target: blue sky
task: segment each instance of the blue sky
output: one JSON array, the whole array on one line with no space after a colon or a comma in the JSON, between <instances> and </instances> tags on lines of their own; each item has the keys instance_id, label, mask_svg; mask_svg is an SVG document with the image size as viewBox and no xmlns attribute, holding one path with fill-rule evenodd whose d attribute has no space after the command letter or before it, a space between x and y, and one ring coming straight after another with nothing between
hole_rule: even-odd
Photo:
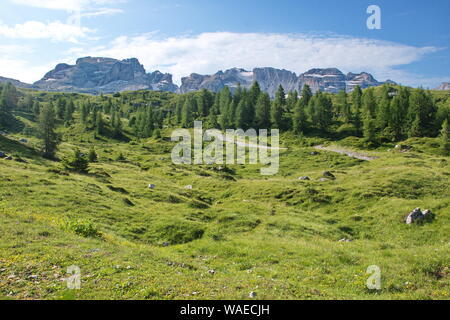
<instances>
[{"instance_id":1,"label":"blue sky","mask_svg":"<svg viewBox=\"0 0 450 320\"><path fill-rule=\"evenodd\" d=\"M417 0L370 0L324 0L320 1L286 0L220 0L44 0L2 0L0 4L0 75L30 82L36 81L59 62L73 63L81 56L107 56L120 59L137 57L148 71L158 70L173 73L175 82L192 73L214 73L219 70L234 67L252 68L270 66L302 73L311 68L338 67L344 72L371 72L380 80L391 79L400 83L414 86L435 87L441 82L450 80L450 0L421 1ZM381 10L382 30L369 30L365 24L369 15L366 11L369 5L378 5Z\"/></svg>"}]
</instances>

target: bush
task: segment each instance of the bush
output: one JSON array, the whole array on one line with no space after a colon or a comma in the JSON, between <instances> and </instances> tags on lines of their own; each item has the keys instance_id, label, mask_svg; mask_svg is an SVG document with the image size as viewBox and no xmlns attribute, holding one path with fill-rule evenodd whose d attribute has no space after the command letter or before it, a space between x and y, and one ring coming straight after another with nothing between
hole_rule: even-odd
<instances>
[{"instance_id":1,"label":"bush","mask_svg":"<svg viewBox=\"0 0 450 320\"><path fill-rule=\"evenodd\" d=\"M91 221L89 221L78 219L68 219L64 221L63 225L63 229L67 231L69 231L81 236L88 238L100 238L101 234L96 228Z\"/></svg>"},{"instance_id":2,"label":"bush","mask_svg":"<svg viewBox=\"0 0 450 320\"><path fill-rule=\"evenodd\" d=\"M98 158L97 154L94 148L91 148L88 155L88 159L90 163L92 163L97 162Z\"/></svg>"},{"instance_id":3,"label":"bush","mask_svg":"<svg viewBox=\"0 0 450 320\"><path fill-rule=\"evenodd\" d=\"M81 153L79 149L75 149L72 155L68 157L62 159L62 163L63 167L67 170L83 173L84 173L88 172L89 164L89 162L85 155Z\"/></svg>"}]
</instances>

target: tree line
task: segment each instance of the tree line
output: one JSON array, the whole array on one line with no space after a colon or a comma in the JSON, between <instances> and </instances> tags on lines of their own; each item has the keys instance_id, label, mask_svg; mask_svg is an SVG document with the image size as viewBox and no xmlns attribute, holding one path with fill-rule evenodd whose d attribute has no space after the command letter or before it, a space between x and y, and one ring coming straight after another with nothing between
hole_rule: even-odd
<instances>
[{"instance_id":1,"label":"tree line","mask_svg":"<svg viewBox=\"0 0 450 320\"><path fill-rule=\"evenodd\" d=\"M204 89L198 92L179 95L146 91L119 93L109 96L98 96L53 94L44 101L40 101L30 93L22 94L10 83L3 85L0 95L0 127L6 127L13 116L13 110L21 110L32 114L38 123L40 136L43 140L43 151L45 156L50 157L54 155L58 143L57 126L81 125L86 131L93 131L95 136L106 136L117 139L130 135L140 138L160 137L163 126L179 126L191 129L195 120L202 120L207 128L230 129L278 129L282 132L293 132L298 135L326 135L333 137L360 136L369 145L376 145L382 142L403 140L409 137L441 137L443 149L448 149L448 129L449 107L439 108L430 91L420 88L414 89L402 86L384 85L380 88L370 88L363 90L358 86L349 94L344 89L337 94L319 92L313 93L309 86L305 84L300 93L293 91L286 93L280 84L273 100L255 81L249 90L238 85L235 89L225 86L218 94Z\"/></svg>"}]
</instances>

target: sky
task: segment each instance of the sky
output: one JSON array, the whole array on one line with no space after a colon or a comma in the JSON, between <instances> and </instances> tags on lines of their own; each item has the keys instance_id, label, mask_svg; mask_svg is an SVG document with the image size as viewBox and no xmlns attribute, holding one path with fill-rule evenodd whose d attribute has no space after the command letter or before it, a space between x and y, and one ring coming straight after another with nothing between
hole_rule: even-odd
<instances>
[{"instance_id":1,"label":"sky","mask_svg":"<svg viewBox=\"0 0 450 320\"><path fill-rule=\"evenodd\" d=\"M209 74L235 67L251 70L256 67L272 67L289 70L300 74L312 68L338 67L343 73L369 71L380 81L389 79L405 85L433 88L444 82L450 81L450 0L348 0L342 1L334 0L308 1L296 0L60 0L0 0L0 76L12 78L31 83L40 79L59 63L74 64L79 57L96 56L123 59L137 57L149 73L157 70L173 74L175 83L180 84L181 78L192 73ZM370 5L376 5L380 10L381 29L368 29L367 22L374 12L367 12Z\"/></svg>"}]
</instances>

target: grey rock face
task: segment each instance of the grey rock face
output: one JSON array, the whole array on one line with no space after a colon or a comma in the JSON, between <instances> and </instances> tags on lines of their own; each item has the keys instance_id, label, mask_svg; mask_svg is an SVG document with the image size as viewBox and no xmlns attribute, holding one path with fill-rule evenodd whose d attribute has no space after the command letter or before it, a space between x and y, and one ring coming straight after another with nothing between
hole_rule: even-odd
<instances>
[{"instance_id":1,"label":"grey rock face","mask_svg":"<svg viewBox=\"0 0 450 320\"><path fill-rule=\"evenodd\" d=\"M122 61L110 58L87 57L78 59L75 65L59 64L52 70L45 75L41 80L34 83L33 87L44 90L55 91L82 92L95 94L139 90L145 89L152 90L170 91L174 92L177 90L177 86L173 84L171 74L163 74L158 71L148 74L136 58L121 60Z\"/></svg>"},{"instance_id":2,"label":"grey rock face","mask_svg":"<svg viewBox=\"0 0 450 320\"><path fill-rule=\"evenodd\" d=\"M255 80L258 82L262 90L268 93L273 98L280 84L282 85L286 93L290 91L296 90L300 93L304 85L308 84L314 93L318 91L336 93L341 90L352 91L358 84L363 88L380 85L384 83L376 81L373 76L365 72L358 74L350 73L345 75L336 68L320 69L312 69L298 76L294 72L272 68L256 68L251 71L247 71L243 69L234 68L224 72L220 71L213 75L208 75L192 74L188 77L182 78L182 83L179 92L184 93L206 89L217 92L221 90L225 86L229 86L232 91L236 88L238 84L245 88L249 88Z\"/></svg>"},{"instance_id":3,"label":"grey rock face","mask_svg":"<svg viewBox=\"0 0 450 320\"><path fill-rule=\"evenodd\" d=\"M346 77L342 72L335 68L331 68L329 69L314 69L310 70L303 74L299 78L299 86L303 87L306 83L310 86L313 92L321 91L324 92L333 92L335 93L341 90L346 90Z\"/></svg>"},{"instance_id":4,"label":"grey rock face","mask_svg":"<svg viewBox=\"0 0 450 320\"><path fill-rule=\"evenodd\" d=\"M29 88L33 85L25 83L24 83L18 80L12 79L10 78L0 77L0 83L10 83L14 85L15 87L20 88Z\"/></svg>"}]
</instances>

